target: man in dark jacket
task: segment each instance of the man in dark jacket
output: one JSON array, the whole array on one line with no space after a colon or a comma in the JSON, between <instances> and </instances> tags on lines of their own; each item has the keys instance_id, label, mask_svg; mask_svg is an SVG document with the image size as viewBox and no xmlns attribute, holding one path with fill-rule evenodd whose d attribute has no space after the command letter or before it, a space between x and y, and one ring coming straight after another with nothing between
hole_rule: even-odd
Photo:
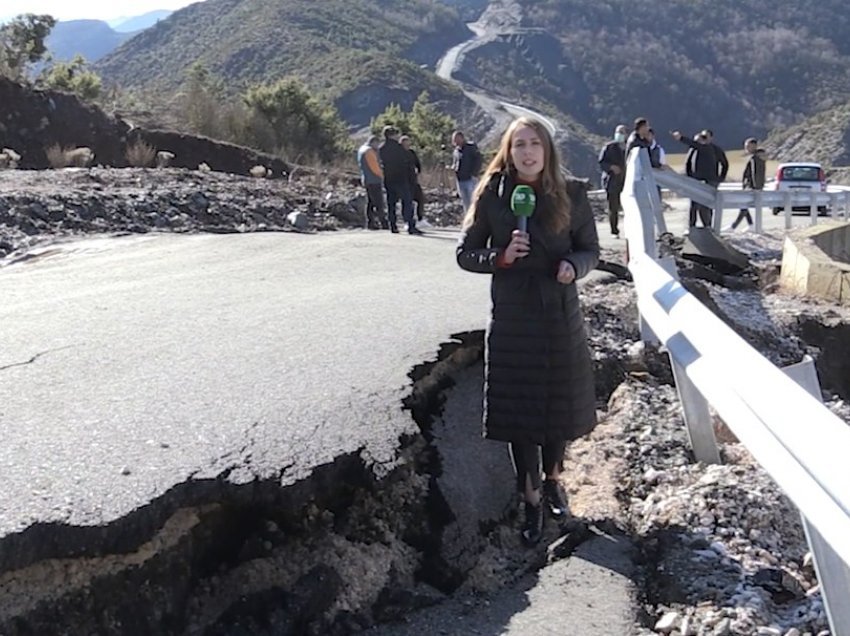
<instances>
[{"instance_id":1,"label":"man in dark jacket","mask_svg":"<svg viewBox=\"0 0 850 636\"><path fill-rule=\"evenodd\" d=\"M413 161L410 179L412 195L412 199L416 204L416 213L417 223L425 227L429 225L424 218L424 211L425 201L424 192L419 180L419 176L422 171L422 165L415 150L412 147L412 141L409 136L405 135L400 138L400 142L403 148L410 153Z\"/></svg>"},{"instance_id":2,"label":"man in dark jacket","mask_svg":"<svg viewBox=\"0 0 850 636\"><path fill-rule=\"evenodd\" d=\"M642 117L636 119L634 123L634 128L627 141L626 155L627 159L632 150L636 147L650 149L651 144L649 131L650 127L648 120Z\"/></svg>"},{"instance_id":3,"label":"man in dark jacket","mask_svg":"<svg viewBox=\"0 0 850 636\"><path fill-rule=\"evenodd\" d=\"M410 184L410 174L414 170L413 160L409 152L402 147L398 140L398 132L393 126L386 126L383 130L384 141L379 151L384 173L384 185L386 193L390 231L398 234L396 208L397 201L401 201L403 218L407 224L408 233L415 235L422 234L416 227L416 223L413 215L412 194Z\"/></svg>"},{"instance_id":4,"label":"man in dark jacket","mask_svg":"<svg viewBox=\"0 0 850 636\"><path fill-rule=\"evenodd\" d=\"M615 128L613 140L604 146L600 152L598 161L602 174L602 186L606 192L608 205L610 229L613 236L619 237L618 221L621 208L621 195L624 185L626 165L625 145L626 139L626 125L619 125Z\"/></svg>"},{"instance_id":5,"label":"man in dark jacket","mask_svg":"<svg viewBox=\"0 0 850 636\"><path fill-rule=\"evenodd\" d=\"M716 188L725 177L728 170L728 161L722 150L710 141L710 131L704 130L692 139L677 131L673 132L672 136L690 148L686 161L686 171L687 175L704 182ZM696 226L697 213L704 227L711 227L713 214L712 208L692 201L689 223L690 228ZM722 153L722 157L718 157L718 151Z\"/></svg>"},{"instance_id":6,"label":"man in dark jacket","mask_svg":"<svg viewBox=\"0 0 850 636\"><path fill-rule=\"evenodd\" d=\"M749 160L745 168L742 181L742 189L747 190L763 190L766 179L766 163L763 157L763 150L759 149L757 140L754 138L748 138L745 142L744 147L749 156ZM753 221L748 208L742 208L738 216L731 226L731 229L736 229L743 220L747 220L748 226L753 226Z\"/></svg>"},{"instance_id":7,"label":"man in dark jacket","mask_svg":"<svg viewBox=\"0 0 850 636\"><path fill-rule=\"evenodd\" d=\"M468 210L472 202L473 193L478 182L478 176L482 167L482 157L477 145L466 140L463 132L458 130L452 134L452 143L454 147L452 169L456 174L457 190L463 205L464 213Z\"/></svg>"}]
</instances>

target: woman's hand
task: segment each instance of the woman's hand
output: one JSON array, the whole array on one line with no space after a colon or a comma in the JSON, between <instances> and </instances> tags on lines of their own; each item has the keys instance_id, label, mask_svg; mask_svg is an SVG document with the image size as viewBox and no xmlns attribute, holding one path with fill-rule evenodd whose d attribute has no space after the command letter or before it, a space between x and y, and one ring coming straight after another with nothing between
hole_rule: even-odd
<instances>
[{"instance_id":1,"label":"woman's hand","mask_svg":"<svg viewBox=\"0 0 850 636\"><path fill-rule=\"evenodd\" d=\"M512 239L505 250L504 255L504 260L507 265L513 264L517 260L526 257L530 250L530 239L528 233L517 230L512 231Z\"/></svg>"},{"instance_id":2,"label":"woman's hand","mask_svg":"<svg viewBox=\"0 0 850 636\"><path fill-rule=\"evenodd\" d=\"M562 284L570 284L574 282L576 278L576 273L572 264L568 261L562 260L559 265L557 276L557 281Z\"/></svg>"}]
</instances>

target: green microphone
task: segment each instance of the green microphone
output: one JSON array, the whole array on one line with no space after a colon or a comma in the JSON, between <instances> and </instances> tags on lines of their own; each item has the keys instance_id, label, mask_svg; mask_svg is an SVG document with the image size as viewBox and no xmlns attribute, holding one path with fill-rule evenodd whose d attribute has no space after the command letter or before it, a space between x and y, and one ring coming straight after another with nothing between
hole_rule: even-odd
<instances>
[{"instance_id":1,"label":"green microphone","mask_svg":"<svg viewBox=\"0 0 850 636\"><path fill-rule=\"evenodd\" d=\"M534 189L527 185L519 185L514 188L511 198L511 209L518 222L517 226L520 231L527 232L527 226L528 218L533 215L536 205L536 195Z\"/></svg>"}]
</instances>

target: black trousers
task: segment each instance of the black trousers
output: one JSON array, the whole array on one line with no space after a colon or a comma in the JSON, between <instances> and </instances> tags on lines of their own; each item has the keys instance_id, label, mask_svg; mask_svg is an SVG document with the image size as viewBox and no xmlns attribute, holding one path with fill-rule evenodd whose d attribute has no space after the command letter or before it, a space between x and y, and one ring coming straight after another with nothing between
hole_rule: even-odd
<instances>
[{"instance_id":1,"label":"black trousers","mask_svg":"<svg viewBox=\"0 0 850 636\"><path fill-rule=\"evenodd\" d=\"M556 442L550 442L542 446L530 443L521 443L513 442L509 444L517 482L517 488L519 492L525 492L527 480L530 480L532 490L539 490L542 484L541 473L550 474L557 468L561 469L563 463L566 446L566 440ZM542 470L541 467L541 454L542 456Z\"/></svg>"},{"instance_id":2,"label":"black trousers","mask_svg":"<svg viewBox=\"0 0 850 636\"><path fill-rule=\"evenodd\" d=\"M366 211L368 228L381 226L384 230L388 226L384 208L384 196L383 189L381 184L371 184L366 185L367 197L367 202Z\"/></svg>"},{"instance_id":3,"label":"black trousers","mask_svg":"<svg viewBox=\"0 0 850 636\"><path fill-rule=\"evenodd\" d=\"M702 226L708 228L712 227L713 215L713 210L709 207L703 205L692 201L689 214L689 227L695 227L696 225L698 216Z\"/></svg>"},{"instance_id":4,"label":"black trousers","mask_svg":"<svg viewBox=\"0 0 850 636\"><path fill-rule=\"evenodd\" d=\"M622 208L621 201L621 191L612 190L607 192L607 197L609 212L609 221L612 234L619 234L618 226L619 214Z\"/></svg>"},{"instance_id":5,"label":"black trousers","mask_svg":"<svg viewBox=\"0 0 850 636\"><path fill-rule=\"evenodd\" d=\"M753 220L751 216L748 208L742 208L740 211L738 216L732 225L732 229L736 229L742 221L746 220L749 226L753 226Z\"/></svg>"},{"instance_id":6,"label":"black trousers","mask_svg":"<svg viewBox=\"0 0 850 636\"><path fill-rule=\"evenodd\" d=\"M416 216L419 221L423 220L425 201L424 191L421 185L417 181L412 186L413 200L416 205Z\"/></svg>"}]
</instances>

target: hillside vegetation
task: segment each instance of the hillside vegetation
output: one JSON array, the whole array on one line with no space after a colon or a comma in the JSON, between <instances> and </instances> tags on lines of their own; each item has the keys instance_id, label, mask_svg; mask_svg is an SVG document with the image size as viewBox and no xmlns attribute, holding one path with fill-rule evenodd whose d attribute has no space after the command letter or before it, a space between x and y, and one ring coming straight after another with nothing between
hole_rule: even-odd
<instances>
[{"instance_id":1,"label":"hillside vegetation","mask_svg":"<svg viewBox=\"0 0 850 636\"><path fill-rule=\"evenodd\" d=\"M703 127L714 128L723 144L737 146L745 136L763 134L850 98L850 14L844 0L824 0L814 3L780 0L767 4L754 0L521 0L525 15L523 25L546 33L526 32L477 51L471 70L477 82L490 84L509 94L531 96L577 118L592 131L607 133L619 121L629 122L637 115L648 115L661 130L679 128L690 131Z\"/></svg>"},{"instance_id":2,"label":"hillside vegetation","mask_svg":"<svg viewBox=\"0 0 850 636\"><path fill-rule=\"evenodd\" d=\"M782 161L817 161L829 166L850 166L850 102L817 114L791 127L776 130L768 140L768 147L773 155Z\"/></svg>"},{"instance_id":3,"label":"hillside vegetation","mask_svg":"<svg viewBox=\"0 0 850 636\"><path fill-rule=\"evenodd\" d=\"M105 80L129 89L140 89L166 95L178 90L185 83L187 70L198 61L215 75L223 78L235 94L251 84L290 76L298 78L336 104L344 118L353 124L364 125L391 100L409 107L421 91L427 90L436 101L460 101L461 93L419 66L433 62L448 46L467 37L468 32L457 9L435 0L210 0L184 8L135 37L99 63L97 68Z\"/></svg>"}]
</instances>

